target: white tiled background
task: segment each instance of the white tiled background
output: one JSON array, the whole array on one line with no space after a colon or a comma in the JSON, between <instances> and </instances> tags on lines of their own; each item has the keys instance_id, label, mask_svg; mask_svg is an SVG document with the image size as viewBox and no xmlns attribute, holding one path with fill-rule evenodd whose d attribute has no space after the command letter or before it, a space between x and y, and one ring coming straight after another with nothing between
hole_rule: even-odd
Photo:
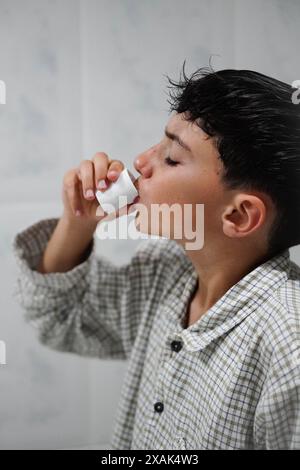
<instances>
[{"instance_id":1,"label":"white tiled background","mask_svg":"<svg viewBox=\"0 0 300 470\"><path fill-rule=\"evenodd\" d=\"M1 221L0 258L1 301L0 310L0 338L7 343L7 366L0 366L0 448L37 448L106 447L110 437L126 363L119 361L101 361L48 350L37 342L34 331L24 323L22 312L12 297L12 289L15 277L15 267L11 252L11 242L16 232L43 218L61 215L60 193L63 173L100 149L131 166L134 156L162 138L162 131L168 117L167 91L165 73L177 81L184 58L187 74L208 63L211 53L213 68L244 68L257 70L288 82L300 79L297 46L300 42L300 2L296 0L167 0L0 0L0 78L7 84L7 104L0 106L0 210ZM129 259L137 242L106 240L105 252L118 264ZM292 258L300 264L299 247L291 249ZM96 244L101 255L102 244Z\"/></svg>"}]
</instances>

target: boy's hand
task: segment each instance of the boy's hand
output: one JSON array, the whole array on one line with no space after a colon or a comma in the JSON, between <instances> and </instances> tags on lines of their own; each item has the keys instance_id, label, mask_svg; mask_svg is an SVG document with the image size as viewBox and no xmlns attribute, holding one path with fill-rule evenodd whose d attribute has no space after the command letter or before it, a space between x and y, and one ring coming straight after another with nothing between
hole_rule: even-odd
<instances>
[{"instance_id":1,"label":"boy's hand","mask_svg":"<svg viewBox=\"0 0 300 470\"><path fill-rule=\"evenodd\" d=\"M98 222L107 216L107 213L102 210L95 196L96 190L104 191L109 187L111 183L116 181L124 168L124 164L118 160L109 160L109 157L104 152L99 152L94 155L93 160L84 160L80 162L79 166L70 170L64 175L63 184L62 196L64 207L63 217L70 221L81 221L85 224L97 225ZM115 216L119 216L121 211L117 211Z\"/></svg>"}]
</instances>

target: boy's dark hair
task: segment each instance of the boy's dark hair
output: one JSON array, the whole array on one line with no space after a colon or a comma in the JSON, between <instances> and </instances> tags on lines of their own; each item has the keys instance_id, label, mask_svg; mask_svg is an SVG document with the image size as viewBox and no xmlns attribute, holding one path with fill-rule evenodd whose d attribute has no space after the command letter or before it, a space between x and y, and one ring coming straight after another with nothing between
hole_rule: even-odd
<instances>
[{"instance_id":1,"label":"boy's dark hair","mask_svg":"<svg viewBox=\"0 0 300 470\"><path fill-rule=\"evenodd\" d=\"M213 137L225 170L221 180L228 189L257 190L263 191L271 197L277 210L277 216L270 231L268 243L268 256L272 257L282 250L300 244L300 105L293 104L292 95L297 89L286 83L254 71L229 69L214 71L207 67L200 68L188 78L184 72L185 60L183 66L183 79L176 83L167 76L171 88L175 87L175 93L169 92L170 112L184 113L185 119L195 123L209 135Z\"/></svg>"}]
</instances>

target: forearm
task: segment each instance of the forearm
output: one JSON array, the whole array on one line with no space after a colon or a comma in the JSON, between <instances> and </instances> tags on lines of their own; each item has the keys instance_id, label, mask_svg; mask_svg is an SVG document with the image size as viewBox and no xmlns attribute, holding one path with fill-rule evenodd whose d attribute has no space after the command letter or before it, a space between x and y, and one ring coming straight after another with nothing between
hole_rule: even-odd
<instances>
[{"instance_id":1,"label":"forearm","mask_svg":"<svg viewBox=\"0 0 300 470\"><path fill-rule=\"evenodd\" d=\"M36 270L41 273L66 272L72 269L79 264L84 261L86 251L93 238L94 233L98 223L90 224L84 224L84 221L80 220L81 221L70 220L64 217L61 217L58 222L56 227L49 241L38 265Z\"/></svg>"}]
</instances>

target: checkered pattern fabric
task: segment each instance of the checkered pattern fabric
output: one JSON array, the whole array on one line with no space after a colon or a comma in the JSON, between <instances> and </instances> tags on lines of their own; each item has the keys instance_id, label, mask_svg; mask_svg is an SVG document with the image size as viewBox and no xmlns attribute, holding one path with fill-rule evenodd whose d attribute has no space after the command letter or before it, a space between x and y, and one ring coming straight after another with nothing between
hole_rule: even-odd
<instances>
[{"instance_id":1,"label":"checkered pattern fabric","mask_svg":"<svg viewBox=\"0 0 300 470\"><path fill-rule=\"evenodd\" d=\"M252 270L226 292L198 321L186 328L183 323L190 299L197 282L197 275L183 248L174 241L165 239L143 240L138 246L129 263L117 267L104 256L96 256L94 239L84 261L66 273L40 274L35 268L58 221L54 218L41 220L16 235L13 242L13 249L19 270L15 286L15 294L24 311L25 318L37 329L39 340L52 349L103 359L120 359L129 360L118 406L110 449L300 449L300 267L290 260L289 250L283 251Z\"/></svg>"}]
</instances>

